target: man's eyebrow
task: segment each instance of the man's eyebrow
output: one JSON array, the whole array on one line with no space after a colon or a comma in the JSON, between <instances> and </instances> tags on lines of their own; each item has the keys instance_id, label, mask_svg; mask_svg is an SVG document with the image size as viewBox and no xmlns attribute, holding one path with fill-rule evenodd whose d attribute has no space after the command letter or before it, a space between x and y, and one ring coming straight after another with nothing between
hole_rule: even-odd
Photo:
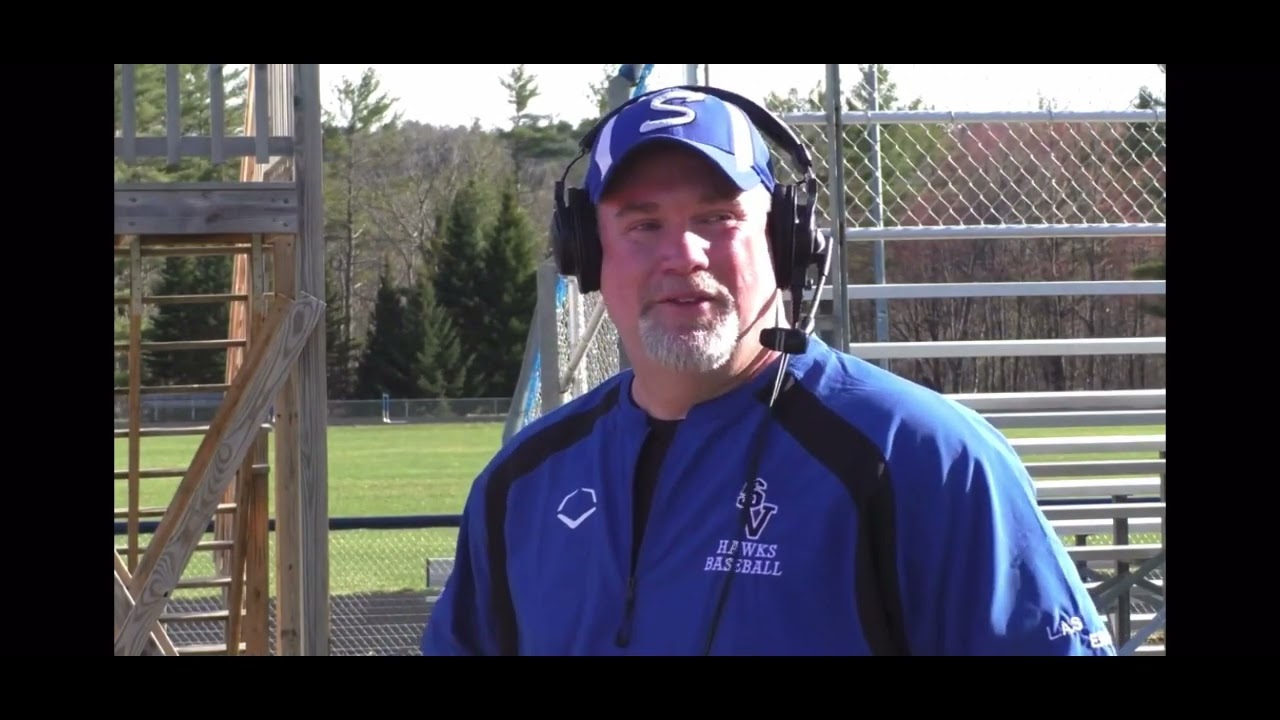
<instances>
[{"instance_id":1,"label":"man's eyebrow","mask_svg":"<svg viewBox=\"0 0 1280 720\"><path fill-rule=\"evenodd\" d=\"M746 210L741 195L735 194L728 194L720 191L712 190L703 194L700 199L703 204L709 205L730 206L739 211Z\"/></svg>"},{"instance_id":2,"label":"man's eyebrow","mask_svg":"<svg viewBox=\"0 0 1280 720\"><path fill-rule=\"evenodd\" d=\"M632 215L652 214L659 211L659 206L657 202L633 201L621 205L615 213L615 218L622 218ZM744 205L740 196L727 194L717 190L710 190L702 195L700 200L703 204L714 205L730 205L739 210L744 209Z\"/></svg>"},{"instance_id":3,"label":"man's eyebrow","mask_svg":"<svg viewBox=\"0 0 1280 720\"><path fill-rule=\"evenodd\" d=\"M649 214L656 213L658 209L657 203L653 202L628 202L620 207L615 213L615 217L620 218L630 215L641 214Z\"/></svg>"}]
</instances>

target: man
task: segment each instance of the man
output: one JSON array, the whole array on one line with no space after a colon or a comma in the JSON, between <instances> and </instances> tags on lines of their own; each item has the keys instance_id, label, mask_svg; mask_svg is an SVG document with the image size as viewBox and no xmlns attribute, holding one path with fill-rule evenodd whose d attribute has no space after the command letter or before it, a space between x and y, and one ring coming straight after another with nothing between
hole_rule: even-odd
<instances>
[{"instance_id":1,"label":"man","mask_svg":"<svg viewBox=\"0 0 1280 720\"><path fill-rule=\"evenodd\" d=\"M657 93L625 108L600 130L585 183L595 209L600 291L633 367L531 424L499 452L478 478L466 503L454 570L423 633L423 654L625 655L629 654L952 655L1114 655L1111 640L1057 537L1038 510L1029 476L1001 435L974 413L934 392L810 338L804 352L785 357L761 344L760 330L777 326L784 313L770 249L768 218L775 181L767 144L741 110L710 94L686 90ZM770 400L780 367L786 382L775 403Z\"/></svg>"}]
</instances>

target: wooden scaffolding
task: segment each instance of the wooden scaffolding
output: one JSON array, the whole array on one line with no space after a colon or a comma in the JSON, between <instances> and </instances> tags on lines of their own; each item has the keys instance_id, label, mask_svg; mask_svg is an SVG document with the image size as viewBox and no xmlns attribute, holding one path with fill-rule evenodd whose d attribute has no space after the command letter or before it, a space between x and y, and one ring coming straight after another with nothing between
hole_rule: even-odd
<instances>
[{"instance_id":1,"label":"wooden scaffolding","mask_svg":"<svg viewBox=\"0 0 1280 720\"><path fill-rule=\"evenodd\" d=\"M251 65L244 136L224 135L223 65L209 65L210 134L183 134L179 65L166 65L165 135L137 135L136 65L120 65L120 125L115 138L115 157L129 166L144 158L165 158L171 168L187 157L202 156L217 164L240 158L239 183L118 183L115 187L115 257L129 259L129 292L115 296L116 307L128 309L129 337L115 348L128 356L128 384L114 389L118 398L127 398L127 423L117 422L115 437L127 439L127 462L117 456L116 483L127 482L128 503L114 511L125 532L117 531L115 553L115 655L270 654L270 531L268 479L275 480L275 655L328 655L329 635L324 307L322 148L318 65ZM229 293L151 296L143 285L143 257L229 255L235 259ZM170 303L230 303L230 325L226 339L143 343L141 328L146 307ZM225 384L195 386L143 386L143 355L149 352L204 351L227 349ZM144 396L194 392L223 394L208 425L144 421ZM149 467L142 456L143 438L196 436L201 439L185 467ZM167 505L142 506L142 483L164 477L181 479ZM220 642L173 643L180 626L220 625ZM175 590L204 589L218 605L185 611L174 602Z\"/></svg>"}]
</instances>

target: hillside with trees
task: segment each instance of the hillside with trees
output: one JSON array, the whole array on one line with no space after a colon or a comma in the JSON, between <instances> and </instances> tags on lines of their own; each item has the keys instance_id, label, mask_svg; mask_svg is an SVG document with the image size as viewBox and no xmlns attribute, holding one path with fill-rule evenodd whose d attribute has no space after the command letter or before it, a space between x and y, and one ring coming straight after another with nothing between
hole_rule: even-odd
<instances>
[{"instance_id":1,"label":"hillside with trees","mask_svg":"<svg viewBox=\"0 0 1280 720\"><path fill-rule=\"evenodd\" d=\"M332 399L504 397L513 395L535 303L535 265L547 256L553 182L576 153L576 141L594 119L546 117L528 112L539 91L538 79L522 66L478 92L504 92L511 107L509 127L435 127L406 119L372 70L357 78L324 78L325 86L337 86L337 102L324 117L329 394ZM1163 211L1163 126L1117 125L1087 128L1047 125L892 125L881 128L885 224L978 224L1146 220ZM1164 238L1062 239L1042 240L956 240L889 243L885 254L889 283L1163 277ZM889 303L892 341L1163 335L1163 305L1134 298L1082 297L896 301ZM1163 358L1028 358L894 362L893 371L950 392L1164 386ZM232 270L229 258L176 258L148 264L145 281L151 294L228 292ZM226 337L227 307L177 304L151 308L144 327L147 340ZM223 352L154 357L144 367L144 385L218 382L225 364ZM847 223L854 228L868 225L870 173L863 127L850 127L845 145ZM139 132L163 134L164 66L139 65ZM235 179L239 165L189 161L174 173L156 164L116 170L117 180L164 177L176 180ZM183 65L184 132L208 133L206 65ZM803 95L798 89L768 98L774 110L823 111L821 86ZM227 134L239 134L243 125L244 77L231 76L227 83ZM860 243L849 252L850 282L872 283L871 250ZM924 99L900 100L886 72L879 83L881 109L924 107ZM851 320L855 340L875 339L871 303L859 303ZM827 144L817 127L799 131L813 146L825 181ZM851 83L843 106L854 111L870 104L862 85ZM116 292L127 292L127 263L116 261ZM603 82L582 90L600 106L605 103ZM1163 99L1143 90L1138 103L1163 104ZM128 328L117 310L117 337Z\"/></svg>"}]
</instances>

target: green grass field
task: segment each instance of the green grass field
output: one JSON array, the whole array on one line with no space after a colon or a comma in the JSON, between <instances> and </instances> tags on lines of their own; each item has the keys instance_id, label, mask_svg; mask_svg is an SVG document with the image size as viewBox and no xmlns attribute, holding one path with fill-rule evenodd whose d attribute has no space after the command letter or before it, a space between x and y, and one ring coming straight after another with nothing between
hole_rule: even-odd
<instances>
[{"instance_id":1,"label":"green grass field","mask_svg":"<svg viewBox=\"0 0 1280 720\"><path fill-rule=\"evenodd\" d=\"M501 445L502 423L334 426L327 429L331 517L442 514L459 514L473 479ZM336 531L331 533L331 589L335 593L420 589L423 584L424 558L452 556L457 531L450 529L419 530ZM143 438L141 455L143 468L188 466L199 443L200 437ZM1164 433L1164 426L1145 427L1087 428L1028 431L1007 430L1008 437L1056 437L1105 434L1137 434ZM179 479L143 479L141 483L141 506L168 505ZM1025 458L1036 461L1142 458L1142 454L1113 454L1098 456L1078 455ZM187 571L187 576L212 574L210 553L197 553ZM118 480L115 485L115 508L128 507L128 481ZM116 469L127 468L127 439L116 439ZM125 544L124 536L117 536L117 547ZM274 496L270 511L274 517Z\"/></svg>"}]
</instances>

